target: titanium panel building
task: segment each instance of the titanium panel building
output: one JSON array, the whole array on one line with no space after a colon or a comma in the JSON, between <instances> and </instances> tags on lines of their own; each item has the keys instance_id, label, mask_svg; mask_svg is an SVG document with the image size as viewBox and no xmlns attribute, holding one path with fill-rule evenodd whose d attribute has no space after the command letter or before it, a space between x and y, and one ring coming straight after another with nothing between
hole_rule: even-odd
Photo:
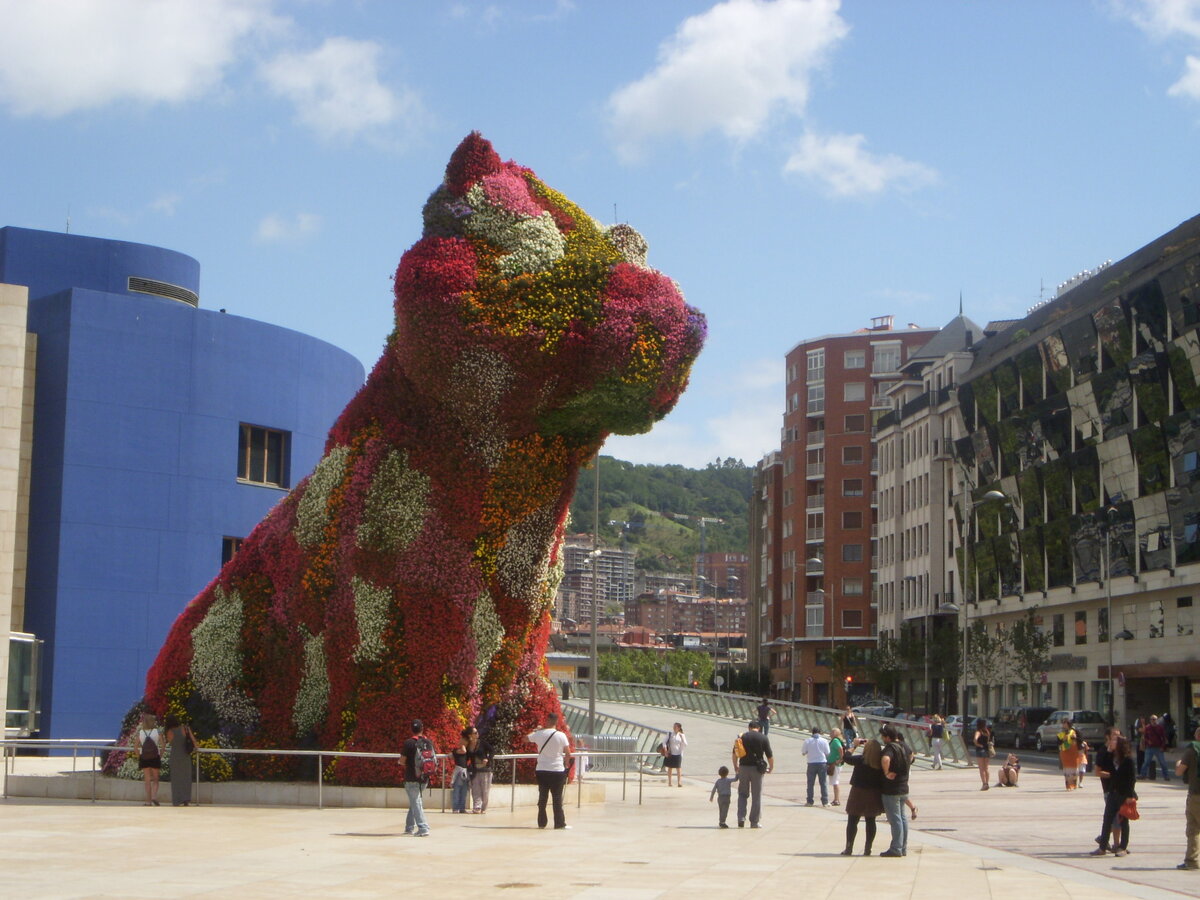
<instances>
[{"instance_id":1,"label":"titanium panel building","mask_svg":"<svg viewBox=\"0 0 1200 900\"><path fill-rule=\"evenodd\" d=\"M13 319L27 300L27 342L23 384L5 396L5 420L24 421L31 443L15 455L0 440L0 479L11 462L22 485L13 510L0 509L15 534L10 592L3 589L9 575L0 571L0 609L9 613L8 631L30 633L42 642L40 735L57 739L112 736L129 706L141 696L147 671L174 619L262 518L319 460L329 426L363 382L363 367L353 356L323 341L277 326L199 308L199 263L183 254L144 245L8 227L0 230L0 312Z\"/></svg>"}]
</instances>

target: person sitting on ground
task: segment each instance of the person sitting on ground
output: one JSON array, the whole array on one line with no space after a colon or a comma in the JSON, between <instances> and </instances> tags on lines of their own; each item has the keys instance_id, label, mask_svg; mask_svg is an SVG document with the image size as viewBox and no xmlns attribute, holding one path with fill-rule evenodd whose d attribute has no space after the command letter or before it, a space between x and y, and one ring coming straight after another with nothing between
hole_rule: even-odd
<instances>
[{"instance_id":1,"label":"person sitting on ground","mask_svg":"<svg viewBox=\"0 0 1200 900\"><path fill-rule=\"evenodd\" d=\"M1009 753L998 774L998 786L1005 787L1014 787L1018 786L1019 777L1021 765L1020 761L1016 754Z\"/></svg>"}]
</instances>

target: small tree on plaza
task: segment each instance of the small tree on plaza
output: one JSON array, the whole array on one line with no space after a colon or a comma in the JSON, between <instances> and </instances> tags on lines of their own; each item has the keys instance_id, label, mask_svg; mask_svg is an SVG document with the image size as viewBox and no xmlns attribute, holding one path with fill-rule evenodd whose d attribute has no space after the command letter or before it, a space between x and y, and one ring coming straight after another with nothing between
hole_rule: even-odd
<instances>
[{"instance_id":1,"label":"small tree on plaza","mask_svg":"<svg viewBox=\"0 0 1200 900\"><path fill-rule=\"evenodd\" d=\"M968 633L968 650L966 662L966 673L979 684L981 701L986 698L986 691L1000 680L1008 651L1008 635L1003 626L997 626L995 633L989 631L986 623L977 621L970 626ZM982 701L979 709L982 711Z\"/></svg>"},{"instance_id":2,"label":"small tree on plaza","mask_svg":"<svg viewBox=\"0 0 1200 900\"><path fill-rule=\"evenodd\" d=\"M1014 622L1010 630L1010 641L1012 652L1012 664L1016 673L1027 687L1029 701L1033 702L1036 695L1036 682L1049 666L1052 637L1037 626L1035 619L1035 609L1029 609L1023 617Z\"/></svg>"},{"instance_id":3,"label":"small tree on plaza","mask_svg":"<svg viewBox=\"0 0 1200 900\"><path fill-rule=\"evenodd\" d=\"M867 667L869 675L876 684L878 692L891 698L895 698L897 692L900 675L904 668L904 649L901 642L888 636L882 636Z\"/></svg>"}]
</instances>

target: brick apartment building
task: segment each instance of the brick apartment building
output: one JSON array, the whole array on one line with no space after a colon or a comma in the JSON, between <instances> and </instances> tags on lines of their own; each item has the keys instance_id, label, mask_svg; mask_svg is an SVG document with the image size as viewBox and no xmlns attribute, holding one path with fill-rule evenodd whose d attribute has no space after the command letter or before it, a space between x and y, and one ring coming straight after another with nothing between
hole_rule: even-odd
<instances>
[{"instance_id":1,"label":"brick apartment building","mask_svg":"<svg viewBox=\"0 0 1200 900\"><path fill-rule=\"evenodd\" d=\"M770 535L777 524L777 538L768 544L761 534L755 544L760 556L754 578L761 592L764 580L776 588L768 597L759 594L766 620L760 634L762 663L768 666L774 695L809 703L840 706L846 699L841 685L835 686L830 651L841 644L862 651L850 653L856 682L864 679L862 664L877 640L872 578L876 562L876 460L873 437L875 419L889 408L888 392L899 380L903 363L939 331L933 328L894 329L891 315L874 318L869 328L846 334L821 336L801 342L787 354L783 444L774 462L758 471L777 474L778 505L761 509L763 486L756 495L756 527Z\"/></svg>"}]
</instances>

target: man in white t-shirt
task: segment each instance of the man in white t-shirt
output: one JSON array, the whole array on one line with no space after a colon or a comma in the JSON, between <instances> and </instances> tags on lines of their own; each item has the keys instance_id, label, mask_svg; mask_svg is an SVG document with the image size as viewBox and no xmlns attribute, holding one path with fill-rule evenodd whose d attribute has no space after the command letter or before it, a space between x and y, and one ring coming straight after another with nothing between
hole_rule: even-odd
<instances>
[{"instance_id":1,"label":"man in white t-shirt","mask_svg":"<svg viewBox=\"0 0 1200 900\"><path fill-rule=\"evenodd\" d=\"M804 742L803 749L807 759L807 787L806 806L814 806L814 782L819 780L822 806L828 806L827 768L830 746L827 740L823 737L819 728L813 728L811 737Z\"/></svg>"},{"instance_id":2,"label":"man in white t-shirt","mask_svg":"<svg viewBox=\"0 0 1200 900\"><path fill-rule=\"evenodd\" d=\"M557 729L558 715L552 713L546 717L545 727L526 736L538 749L535 775L538 786L538 828L547 828L547 798L552 798L555 830L567 828L563 804L563 793L567 776L567 765L571 755L570 743L566 735Z\"/></svg>"}]
</instances>

